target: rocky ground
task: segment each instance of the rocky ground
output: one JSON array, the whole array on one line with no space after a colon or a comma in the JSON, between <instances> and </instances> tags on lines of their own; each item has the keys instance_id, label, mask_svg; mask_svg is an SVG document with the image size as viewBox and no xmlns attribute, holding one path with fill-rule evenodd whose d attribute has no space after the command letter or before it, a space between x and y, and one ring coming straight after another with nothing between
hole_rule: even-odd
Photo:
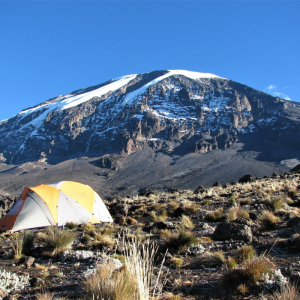
<instances>
[{"instance_id":1,"label":"rocky ground","mask_svg":"<svg viewBox=\"0 0 300 300\"><path fill-rule=\"evenodd\" d=\"M249 175L241 178L239 182L234 182L224 185L217 183L212 187L206 188L200 186L195 191L171 189L167 192L147 190L136 196L106 198L106 202L116 222L112 225L98 226L85 225L80 227L63 229L76 236L69 252L48 253L38 243L24 255L16 256L12 246L21 234L17 233L2 233L0 241L0 266L1 272L0 279L1 297L5 299L88 299L83 287L86 279L95 267L102 264L109 258L120 265L124 259L124 250L121 240L131 241L136 239L143 243L149 239L159 247L155 260L154 277L157 278L162 264L160 282L162 289L163 299L272 299L268 295L285 286L287 281L298 282L300 269L299 253L300 249L300 219L299 215L300 199L300 175L299 168L295 170L281 175L277 174L267 178L255 178ZM3 280L6 270L27 282L10 288ZM33 231L36 237L41 231Z\"/></svg>"}]
</instances>

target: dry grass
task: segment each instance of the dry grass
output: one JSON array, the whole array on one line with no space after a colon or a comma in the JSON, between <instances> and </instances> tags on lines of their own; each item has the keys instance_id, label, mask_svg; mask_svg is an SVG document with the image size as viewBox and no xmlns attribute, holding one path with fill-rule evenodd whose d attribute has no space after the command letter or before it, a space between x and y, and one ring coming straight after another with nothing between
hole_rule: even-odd
<instances>
[{"instance_id":1,"label":"dry grass","mask_svg":"<svg viewBox=\"0 0 300 300\"><path fill-rule=\"evenodd\" d=\"M283 208L286 202L286 199L282 196L278 196L274 198L269 197L266 199L264 201L265 206L270 208L275 212L276 212Z\"/></svg>"},{"instance_id":2,"label":"dry grass","mask_svg":"<svg viewBox=\"0 0 300 300\"><path fill-rule=\"evenodd\" d=\"M185 211L186 212L190 214L194 214L198 209L198 205L188 200L187 200L181 204L182 207Z\"/></svg>"},{"instance_id":3,"label":"dry grass","mask_svg":"<svg viewBox=\"0 0 300 300\"><path fill-rule=\"evenodd\" d=\"M155 211L151 211L149 214L152 221L157 222L165 222L168 218L168 216L166 210L162 210L164 209L161 210L159 215L156 214Z\"/></svg>"},{"instance_id":4,"label":"dry grass","mask_svg":"<svg viewBox=\"0 0 300 300\"><path fill-rule=\"evenodd\" d=\"M236 262L240 264L241 263L245 262L245 261L253 259L254 255L255 257L256 252L253 246L252 246L245 245L239 248L238 248L234 258L235 258Z\"/></svg>"},{"instance_id":5,"label":"dry grass","mask_svg":"<svg viewBox=\"0 0 300 300\"><path fill-rule=\"evenodd\" d=\"M169 231L165 237L164 238L164 248L170 249L174 249L174 251L179 252L183 250L193 244L197 242L198 242L198 240L192 232L190 232L183 228L180 228L178 231L174 232Z\"/></svg>"},{"instance_id":6,"label":"dry grass","mask_svg":"<svg viewBox=\"0 0 300 300\"><path fill-rule=\"evenodd\" d=\"M137 241L130 243L126 243L123 239L123 244L125 251L125 262L123 267L118 270L114 270L114 267L109 264L102 264L97 270L96 274L88 278L84 285L84 289L87 295L85 299L102 300L125 300L129 299L148 300L161 293L157 289L157 283L152 285L151 280L153 272L154 262L154 256L156 252L156 248L148 242L142 245ZM160 274L158 274L158 280Z\"/></svg>"},{"instance_id":7,"label":"dry grass","mask_svg":"<svg viewBox=\"0 0 300 300\"><path fill-rule=\"evenodd\" d=\"M222 207L215 210L208 213L205 218L207 219L205 220L212 221L217 221L221 219L223 215L223 208Z\"/></svg>"},{"instance_id":8,"label":"dry grass","mask_svg":"<svg viewBox=\"0 0 300 300\"><path fill-rule=\"evenodd\" d=\"M182 266L183 262L183 259L182 258L172 257L170 261L170 265L175 268Z\"/></svg>"},{"instance_id":9,"label":"dry grass","mask_svg":"<svg viewBox=\"0 0 300 300\"><path fill-rule=\"evenodd\" d=\"M26 255L30 255L31 250L33 249L34 243L34 234L32 231L28 230L25 230L20 232L15 240L11 242L12 250L13 254L15 259L19 259L23 256Z\"/></svg>"},{"instance_id":10,"label":"dry grass","mask_svg":"<svg viewBox=\"0 0 300 300\"><path fill-rule=\"evenodd\" d=\"M193 223L189 217L185 215L182 215L181 220L181 225L185 228L189 229L193 229L194 228L194 224Z\"/></svg>"},{"instance_id":11,"label":"dry grass","mask_svg":"<svg viewBox=\"0 0 300 300\"><path fill-rule=\"evenodd\" d=\"M95 275L89 277L86 281L83 288L86 294L85 299L102 300L129 300L137 298L137 281L130 269L126 267L119 271L111 272L114 270L114 266L108 263L109 264L104 264L99 267L98 268Z\"/></svg>"},{"instance_id":12,"label":"dry grass","mask_svg":"<svg viewBox=\"0 0 300 300\"><path fill-rule=\"evenodd\" d=\"M223 276L222 280L222 284L226 287L235 288L241 284L245 284L248 286L254 286L267 274L271 274L274 270L274 265L266 256L263 255L259 256L255 256L251 259L244 261L240 268L229 269Z\"/></svg>"},{"instance_id":13,"label":"dry grass","mask_svg":"<svg viewBox=\"0 0 300 300\"><path fill-rule=\"evenodd\" d=\"M75 238L75 233L68 231L52 226L50 227L46 227L43 231L43 232L38 233L36 240L37 243L43 246L45 252L49 253L52 255L58 255L65 250L71 247L71 245L73 242Z\"/></svg>"},{"instance_id":14,"label":"dry grass","mask_svg":"<svg viewBox=\"0 0 300 300\"><path fill-rule=\"evenodd\" d=\"M98 234L94 235L94 240L90 240L88 243L88 245L92 250L100 249L103 247L113 248L115 246L116 240L116 239L109 235L104 233L105 234L97 233Z\"/></svg>"},{"instance_id":15,"label":"dry grass","mask_svg":"<svg viewBox=\"0 0 300 300\"><path fill-rule=\"evenodd\" d=\"M299 288L297 285L290 282L288 282L288 284L281 287L280 290L275 291L273 294L262 295L260 298L262 300L300 300L300 297Z\"/></svg>"},{"instance_id":16,"label":"dry grass","mask_svg":"<svg viewBox=\"0 0 300 300\"><path fill-rule=\"evenodd\" d=\"M275 228L276 223L280 222L280 218L274 215L273 212L272 212L268 210L263 210L261 214L258 218L258 222L262 230L263 229L270 229Z\"/></svg>"},{"instance_id":17,"label":"dry grass","mask_svg":"<svg viewBox=\"0 0 300 300\"><path fill-rule=\"evenodd\" d=\"M244 218L249 219L249 211L247 209L243 208L242 208L238 205L236 206L234 206L228 209L226 213L226 217L228 221L234 221L237 217L241 217Z\"/></svg>"}]
</instances>

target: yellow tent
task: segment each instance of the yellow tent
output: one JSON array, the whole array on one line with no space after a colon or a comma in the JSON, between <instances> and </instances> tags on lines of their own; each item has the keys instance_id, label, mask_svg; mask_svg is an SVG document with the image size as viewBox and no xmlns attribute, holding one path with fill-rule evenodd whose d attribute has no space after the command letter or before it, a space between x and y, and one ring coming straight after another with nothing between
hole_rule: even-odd
<instances>
[{"instance_id":1,"label":"yellow tent","mask_svg":"<svg viewBox=\"0 0 300 300\"><path fill-rule=\"evenodd\" d=\"M36 187L26 187L19 199L8 213L0 221L0 230L6 230L17 231L25 229L50 226L53 225L60 226L64 225L68 222L73 222L77 224L82 224L88 222L92 223L109 222L113 221L105 205L97 193L91 187L77 182L67 181L62 181L57 183L46 185L42 184Z\"/></svg>"}]
</instances>

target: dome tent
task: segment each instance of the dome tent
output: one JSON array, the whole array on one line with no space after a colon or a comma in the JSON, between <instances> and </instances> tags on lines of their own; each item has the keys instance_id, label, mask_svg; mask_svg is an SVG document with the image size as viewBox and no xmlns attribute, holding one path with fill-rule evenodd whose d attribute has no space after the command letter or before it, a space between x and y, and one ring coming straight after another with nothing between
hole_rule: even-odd
<instances>
[{"instance_id":1,"label":"dome tent","mask_svg":"<svg viewBox=\"0 0 300 300\"><path fill-rule=\"evenodd\" d=\"M88 222L92 223L109 222L113 221L111 216L102 200L96 192L91 187L77 182L67 181L62 181L57 183L46 185L42 184L38 186L25 188L19 199L12 208L0 221L0 230L3 231L9 230L16 231L33 228L51 226L53 225L60 226L64 225L68 222L73 222L77 224L82 224Z\"/></svg>"}]
</instances>

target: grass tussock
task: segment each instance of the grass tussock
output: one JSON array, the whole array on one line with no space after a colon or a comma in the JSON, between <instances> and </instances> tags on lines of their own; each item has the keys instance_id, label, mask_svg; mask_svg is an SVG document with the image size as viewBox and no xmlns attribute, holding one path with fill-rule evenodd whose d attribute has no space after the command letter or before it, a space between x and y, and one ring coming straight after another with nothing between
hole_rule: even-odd
<instances>
[{"instance_id":1,"label":"grass tussock","mask_svg":"<svg viewBox=\"0 0 300 300\"><path fill-rule=\"evenodd\" d=\"M234 206L228 209L226 213L226 219L229 221L233 221L238 217L240 217L248 219L250 218L249 215L249 211L247 209L241 208L241 207L237 205L238 206Z\"/></svg>"},{"instance_id":2,"label":"grass tussock","mask_svg":"<svg viewBox=\"0 0 300 300\"><path fill-rule=\"evenodd\" d=\"M158 216L155 212L156 211L151 211L149 214L152 221L157 222L164 222L166 221L168 217L167 212L166 210L162 209L159 214Z\"/></svg>"},{"instance_id":3,"label":"grass tussock","mask_svg":"<svg viewBox=\"0 0 300 300\"><path fill-rule=\"evenodd\" d=\"M189 214L193 214L197 212L199 207L198 206L198 205L188 200L187 200L181 204L182 208L185 212Z\"/></svg>"},{"instance_id":4,"label":"grass tussock","mask_svg":"<svg viewBox=\"0 0 300 300\"><path fill-rule=\"evenodd\" d=\"M52 226L50 227L46 227L43 231L43 232L38 233L36 240L37 243L43 246L45 252L50 254L53 255L58 255L68 248L70 248L75 238L75 233L68 231Z\"/></svg>"},{"instance_id":5,"label":"grass tussock","mask_svg":"<svg viewBox=\"0 0 300 300\"><path fill-rule=\"evenodd\" d=\"M271 229L275 228L275 226L279 221L280 223L280 218L274 215L273 212L272 212L268 210L263 210L261 214L258 218L258 222L262 230L263 229Z\"/></svg>"},{"instance_id":6,"label":"grass tussock","mask_svg":"<svg viewBox=\"0 0 300 300\"><path fill-rule=\"evenodd\" d=\"M280 288L280 289L271 294L262 295L260 299L263 300L300 300L300 296L299 289L298 285L290 282L287 282L289 283L281 287Z\"/></svg>"},{"instance_id":7,"label":"grass tussock","mask_svg":"<svg viewBox=\"0 0 300 300\"><path fill-rule=\"evenodd\" d=\"M269 197L264 200L264 203L266 207L270 208L275 212L276 212L283 208L286 202L286 199L282 196L278 196L274 198Z\"/></svg>"},{"instance_id":8,"label":"grass tussock","mask_svg":"<svg viewBox=\"0 0 300 300\"><path fill-rule=\"evenodd\" d=\"M73 222L67 222L65 225L66 228L72 230L76 229L77 228L77 224Z\"/></svg>"},{"instance_id":9,"label":"grass tussock","mask_svg":"<svg viewBox=\"0 0 300 300\"><path fill-rule=\"evenodd\" d=\"M89 277L86 281L83 288L86 294L85 299L102 300L127 300L135 299L144 300L153 298L161 292L156 290L157 284L152 285L151 280L153 272L154 262L154 257L156 252L156 248L148 242L142 245L137 241L130 243L128 243L123 240L123 244L125 251L125 261L123 267L119 269L115 269L110 263L101 265L97 270L96 274Z\"/></svg>"},{"instance_id":10,"label":"grass tussock","mask_svg":"<svg viewBox=\"0 0 300 300\"><path fill-rule=\"evenodd\" d=\"M178 231L174 232L169 231L165 237L164 238L164 242L163 246L171 251L172 248L175 252L179 252L183 250L193 244L194 244L198 242L198 240L193 233L188 231L184 228L180 228Z\"/></svg>"},{"instance_id":11,"label":"grass tussock","mask_svg":"<svg viewBox=\"0 0 300 300\"><path fill-rule=\"evenodd\" d=\"M231 287L235 288L241 284L244 284L248 286L254 286L267 274L273 273L275 266L266 256L262 255L260 256L255 256L251 259L244 261L240 268L236 268L230 269L224 274L222 278L222 282L223 286L227 287Z\"/></svg>"},{"instance_id":12,"label":"grass tussock","mask_svg":"<svg viewBox=\"0 0 300 300\"><path fill-rule=\"evenodd\" d=\"M185 215L182 215L181 220L181 225L185 228L189 229L193 229L194 228L194 224L193 223L189 217Z\"/></svg>"},{"instance_id":13,"label":"grass tussock","mask_svg":"<svg viewBox=\"0 0 300 300\"><path fill-rule=\"evenodd\" d=\"M11 243L13 255L15 259L19 259L23 256L26 255L30 255L31 250L33 249L34 243L34 234L32 231L28 230L24 230L19 233L15 240Z\"/></svg>"},{"instance_id":14,"label":"grass tussock","mask_svg":"<svg viewBox=\"0 0 300 300\"><path fill-rule=\"evenodd\" d=\"M220 220L223 216L223 208L221 208L223 207L219 208L215 210L210 212L206 215L205 219L209 221L216 221Z\"/></svg>"},{"instance_id":15,"label":"grass tussock","mask_svg":"<svg viewBox=\"0 0 300 300\"><path fill-rule=\"evenodd\" d=\"M170 261L170 266L175 267L173 268L177 268L181 266L182 266L183 262L183 259L182 258L172 257Z\"/></svg>"},{"instance_id":16,"label":"grass tussock","mask_svg":"<svg viewBox=\"0 0 300 300\"><path fill-rule=\"evenodd\" d=\"M239 264L240 264L248 260L254 259L253 258L256 254L256 252L252 245L248 246L250 245L245 245L237 249L237 251L234 257L235 261Z\"/></svg>"}]
</instances>

